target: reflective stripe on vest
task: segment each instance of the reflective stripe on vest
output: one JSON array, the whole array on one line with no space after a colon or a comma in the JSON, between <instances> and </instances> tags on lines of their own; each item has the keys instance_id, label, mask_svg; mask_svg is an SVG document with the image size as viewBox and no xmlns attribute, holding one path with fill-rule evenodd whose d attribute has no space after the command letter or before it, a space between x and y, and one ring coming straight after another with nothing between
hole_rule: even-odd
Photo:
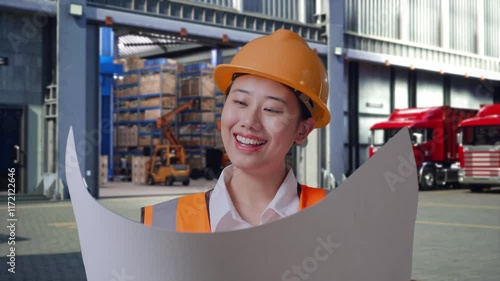
<instances>
[{"instance_id":1,"label":"reflective stripe on vest","mask_svg":"<svg viewBox=\"0 0 500 281\"><path fill-rule=\"evenodd\" d=\"M189 195L155 205L142 208L141 222L146 225L164 228L171 230L175 230L179 232L193 232L202 233L211 232L208 204L209 195L208 192L203 192ZM300 211L317 203L326 196L326 191L323 189L309 187L305 185L300 185L300 192L299 211Z\"/></svg>"}]
</instances>

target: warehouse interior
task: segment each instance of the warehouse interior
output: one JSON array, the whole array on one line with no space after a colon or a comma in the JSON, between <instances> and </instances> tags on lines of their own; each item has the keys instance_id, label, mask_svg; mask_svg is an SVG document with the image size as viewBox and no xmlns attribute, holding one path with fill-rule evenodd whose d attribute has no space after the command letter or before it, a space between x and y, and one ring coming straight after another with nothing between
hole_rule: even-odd
<instances>
[{"instance_id":1,"label":"warehouse interior","mask_svg":"<svg viewBox=\"0 0 500 281\"><path fill-rule=\"evenodd\" d=\"M170 127L183 146L190 146L187 160L195 169L194 178L217 176L218 168L206 170L205 148L222 149L217 133L217 121L224 98L211 80L211 73L217 64L228 63L239 48L255 36L281 28L294 30L306 38L328 66L331 89L329 104L333 119L344 119L312 134L306 147L299 147L290 152L290 162L301 180L320 186L336 186L369 158L370 126L386 119L397 108L444 106L479 109L482 104L498 103L499 59L496 28L498 21L494 13L498 9L496 1L482 0L477 8L464 1L421 2L401 1L362 4L356 1L333 1L328 9L327 1L295 1L280 6L279 1L249 3L245 1L97 1L57 2L47 0L31 5L1 3L6 8L2 12L3 40L10 43L2 47L0 55L7 62L2 68L2 105L17 124L12 129L16 138L5 143L5 150L14 155L22 154L19 193L36 193L50 185L60 191L65 189L62 153L68 128L72 126L83 156L79 161L94 196L98 197L99 183L123 180L145 184L148 177L144 168L156 145L169 143L154 120L198 96L202 107L185 109L171 116ZM142 156L140 172L132 178L132 157ZM458 27L463 22L469 23L477 29L466 28L463 34ZM27 77L22 81L9 82L15 77ZM337 34L336 26L342 26L343 36ZM346 13L330 7L340 5ZM367 10L371 4L378 9ZM69 12L57 13L58 8ZM424 11L435 11L427 16ZM426 20L430 22L426 25L419 25ZM21 148L13 151L14 144ZM84 23L87 28L77 28ZM62 198L69 196L65 190Z\"/></svg>"}]
</instances>

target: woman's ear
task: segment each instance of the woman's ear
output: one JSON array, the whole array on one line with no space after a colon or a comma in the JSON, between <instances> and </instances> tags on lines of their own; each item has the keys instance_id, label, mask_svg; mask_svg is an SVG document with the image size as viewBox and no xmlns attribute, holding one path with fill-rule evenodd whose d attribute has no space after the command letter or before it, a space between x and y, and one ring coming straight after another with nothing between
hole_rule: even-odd
<instances>
[{"instance_id":1,"label":"woman's ear","mask_svg":"<svg viewBox=\"0 0 500 281\"><path fill-rule=\"evenodd\" d=\"M298 129L298 133L295 142L298 146L299 145L303 143L307 140L308 135L311 133L314 128L314 119L312 118L308 118L308 119L300 121L300 123Z\"/></svg>"}]
</instances>

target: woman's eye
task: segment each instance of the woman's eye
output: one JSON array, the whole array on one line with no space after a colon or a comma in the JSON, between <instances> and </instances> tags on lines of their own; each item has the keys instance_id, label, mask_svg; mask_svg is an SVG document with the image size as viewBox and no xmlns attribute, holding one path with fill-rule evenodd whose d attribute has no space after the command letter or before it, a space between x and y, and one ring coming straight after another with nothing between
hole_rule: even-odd
<instances>
[{"instance_id":1,"label":"woman's eye","mask_svg":"<svg viewBox=\"0 0 500 281\"><path fill-rule=\"evenodd\" d=\"M244 102L237 100L233 100L233 104L234 103L240 106L245 106L248 105Z\"/></svg>"},{"instance_id":2,"label":"woman's eye","mask_svg":"<svg viewBox=\"0 0 500 281\"><path fill-rule=\"evenodd\" d=\"M269 108L265 108L264 110L268 112L273 113L279 114L283 112L280 111L275 109Z\"/></svg>"}]
</instances>

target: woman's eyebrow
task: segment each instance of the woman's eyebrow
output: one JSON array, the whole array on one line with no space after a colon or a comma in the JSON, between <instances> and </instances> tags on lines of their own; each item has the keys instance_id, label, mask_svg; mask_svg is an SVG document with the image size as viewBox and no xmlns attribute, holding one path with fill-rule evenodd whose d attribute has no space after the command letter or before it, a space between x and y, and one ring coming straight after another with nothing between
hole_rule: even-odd
<instances>
[{"instance_id":1,"label":"woman's eyebrow","mask_svg":"<svg viewBox=\"0 0 500 281\"><path fill-rule=\"evenodd\" d=\"M285 100L275 96L266 96L266 98L270 99L283 103L284 105L288 105L287 104Z\"/></svg>"},{"instance_id":2,"label":"woman's eyebrow","mask_svg":"<svg viewBox=\"0 0 500 281\"><path fill-rule=\"evenodd\" d=\"M274 96L266 96L266 98L270 99L283 103L285 105L287 105L286 101L284 99ZM245 94L251 94L251 92L247 90L239 88L237 88L231 91L238 92Z\"/></svg>"},{"instance_id":3,"label":"woman's eyebrow","mask_svg":"<svg viewBox=\"0 0 500 281\"><path fill-rule=\"evenodd\" d=\"M250 91L248 91L244 89L236 88L235 90L234 88L234 92L240 92L246 94L250 94Z\"/></svg>"}]
</instances>

